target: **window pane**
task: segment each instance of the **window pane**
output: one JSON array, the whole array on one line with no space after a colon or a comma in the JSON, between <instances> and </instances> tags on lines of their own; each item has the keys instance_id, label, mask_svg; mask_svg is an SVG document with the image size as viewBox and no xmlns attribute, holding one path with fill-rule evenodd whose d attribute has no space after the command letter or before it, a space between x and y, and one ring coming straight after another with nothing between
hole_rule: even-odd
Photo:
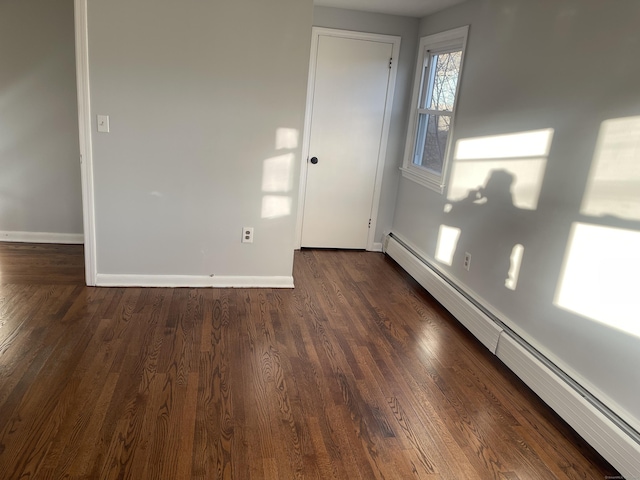
<instances>
[{"instance_id":1,"label":"window pane","mask_svg":"<svg viewBox=\"0 0 640 480\"><path fill-rule=\"evenodd\" d=\"M416 165L424 167L436 175L442 175L445 153L450 127L450 116L446 115L441 115L419 114L415 152L413 162Z\"/></svg>"},{"instance_id":2,"label":"window pane","mask_svg":"<svg viewBox=\"0 0 640 480\"><path fill-rule=\"evenodd\" d=\"M455 97L459 75L462 55L462 51L455 51L446 53L436 54L432 55L429 68L429 81L425 98L426 107L432 110L453 111Z\"/></svg>"}]
</instances>

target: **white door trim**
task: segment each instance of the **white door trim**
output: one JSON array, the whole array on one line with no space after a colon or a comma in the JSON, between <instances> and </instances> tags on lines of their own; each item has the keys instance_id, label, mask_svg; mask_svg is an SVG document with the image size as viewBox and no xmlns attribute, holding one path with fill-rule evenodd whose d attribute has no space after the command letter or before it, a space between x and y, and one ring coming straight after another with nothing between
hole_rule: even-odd
<instances>
[{"instance_id":1,"label":"white door trim","mask_svg":"<svg viewBox=\"0 0 640 480\"><path fill-rule=\"evenodd\" d=\"M319 36L324 35L353 39L382 42L392 44L392 60L387 91L382 132L376 172L372 207L370 215L371 221L367 241L367 250L374 250L375 235L384 167L386 160L386 154L397 72L399 52L401 37L318 27L312 27L312 38L305 115L299 187L295 248L299 249L301 245L307 177L312 115Z\"/></svg>"},{"instance_id":2,"label":"white door trim","mask_svg":"<svg viewBox=\"0 0 640 480\"><path fill-rule=\"evenodd\" d=\"M96 251L94 188L93 177L92 136L89 79L88 32L87 9L87 0L74 0L75 24L76 68L79 128L79 140L81 171L83 211L85 271L86 285L91 286L96 285Z\"/></svg>"}]
</instances>

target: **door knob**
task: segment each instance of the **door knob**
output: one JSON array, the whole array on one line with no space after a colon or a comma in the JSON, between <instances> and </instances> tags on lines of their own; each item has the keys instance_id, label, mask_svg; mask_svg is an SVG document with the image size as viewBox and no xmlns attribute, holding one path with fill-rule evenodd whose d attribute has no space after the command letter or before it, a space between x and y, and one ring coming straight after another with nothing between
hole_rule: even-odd
<instances>
[{"instance_id":1,"label":"door knob","mask_svg":"<svg viewBox=\"0 0 640 480\"><path fill-rule=\"evenodd\" d=\"M318 158L316 157L312 157L310 160L311 163L314 164L314 165L318 163Z\"/></svg>"}]
</instances>

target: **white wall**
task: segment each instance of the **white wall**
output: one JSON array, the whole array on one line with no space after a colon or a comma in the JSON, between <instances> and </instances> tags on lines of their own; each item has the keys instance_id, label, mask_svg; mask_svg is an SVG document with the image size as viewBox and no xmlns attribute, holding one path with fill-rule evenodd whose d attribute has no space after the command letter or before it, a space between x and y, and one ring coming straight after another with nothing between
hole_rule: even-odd
<instances>
[{"instance_id":1,"label":"white wall","mask_svg":"<svg viewBox=\"0 0 640 480\"><path fill-rule=\"evenodd\" d=\"M35 232L77 234L82 233L82 207L78 136L74 44L74 8L72 0L55 1L41 0L10 0L0 2L0 166L0 231L10 235L19 232Z\"/></svg>"},{"instance_id":2,"label":"white wall","mask_svg":"<svg viewBox=\"0 0 640 480\"><path fill-rule=\"evenodd\" d=\"M254 276L290 276L292 272L298 181L312 20L312 0L274 0L267 2L236 0L232 2L94 0L88 6L89 58L92 116L97 242L97 264L98 274ZM95 133L96 114L110 115L111 134ZM254 244L240 244L242 226L255 227Z\"/></svg>"},{"instance_id":3,"label":"white wall","mask_svg":"<svg viewBox=\"0 0 640 480\"><path fill-rule=\"evenodd\" d=\"M629 0L602 3L596 0L570 0L562 2L518 0L475 0L423 19L420 30L422 36L469 24L470 30L455 127L455 141L491 135L504 144L504 135L550 128L553 132L549 153L527 158L525 148L520 154L491 162L479 159L478 144L472 144L476 160L455 160L447 191L442 196L406 179L401 179L392 229L557 364L636 428L640 427L640 326L638 295L638 247L640 236L640 125L636 116L640 116L640 63L635 60L640 47L640 3ZM485 206L456 204L451 199L483 185L491 171L504 168L516 176L514 204L506 197L490 199ZM460 228L461 234L451 266L435 258L441 226ZM511 250L519 242L525 250L515 292L504 286ZM464 251L472 254L470 272L462 267ZM447 202L454 206L450 213L444 213ZM493 150L487 157L500 156Z\"/></svg>"},{"instance_id":4,"label":"white wall","mask_svg":"<svg viewBox=\"0 0 640 480\"><path fill-rule=\"evenodd\" d=\"M400 166L401 166L409 114L409 107L411 92L411 84L415 67L415 59L417 46L419 19L408 17L315 6L313 10L313 26L372 33L401 36L401 44L391 120L382 185L379 210L374 241L381 242L383 233L391 229L393 214L397 192Z\"/></svg>"}]
</instances>

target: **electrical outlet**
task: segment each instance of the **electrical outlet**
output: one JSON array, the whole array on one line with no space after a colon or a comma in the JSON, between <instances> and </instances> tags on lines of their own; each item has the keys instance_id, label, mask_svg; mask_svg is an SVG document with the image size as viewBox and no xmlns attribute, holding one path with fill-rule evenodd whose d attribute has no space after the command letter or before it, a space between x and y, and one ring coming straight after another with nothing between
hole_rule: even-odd
<instances>
[{"instance_id":1,"label":"electrical outlet","mask_svg":"<svg viewBox=\"0 0 640 480\"><path fill-rule=\"evenodd\" d=\"M252 227L243 227L242 236L242 243L253 243L254 233L254 228Z\"/></svg>"},{"instance_id":2,"label":"electrical outlet","mask_svg":"<svg viewBox=\"0 0 640 480\"><path fill-rule=\"evenodd\" d=\"M467 252L465 252L464 261L464 268L468 271L470 270L471 254Z\"/></svg>"}]
</instances>

